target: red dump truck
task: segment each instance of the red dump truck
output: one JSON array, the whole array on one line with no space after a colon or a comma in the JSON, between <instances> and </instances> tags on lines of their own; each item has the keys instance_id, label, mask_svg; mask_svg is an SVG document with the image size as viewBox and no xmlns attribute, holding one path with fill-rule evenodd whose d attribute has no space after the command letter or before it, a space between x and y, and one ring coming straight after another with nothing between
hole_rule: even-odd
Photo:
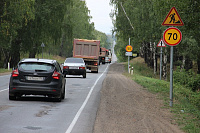
<instances>
[{"instance_id":1,"label":"red dump truck","mask_svg":"<svg viewBox=\"0 0 200 133\"><path fill-rule=\"evenodd\" d=\"M106 48L102 47L101 48L100 53L99 57L100 55L100 62L102 62L102 64L105 64L105 58L108 57L108 50Z\"/></svg>"},{"instance_id":2,"label":"red dump truck","mask_svg":"<svg viewBox=\"0 0 200 133\"><path fill-rule=\"evenodd\" d=\"M100 43L100 41L98 40L94 40L78 39L74 39L73 46L73 57L78 58L83 58L86 64L87 69L91 70L91 72L94 72L98 73L99 59Z\"/></svg>"}]
</instances>

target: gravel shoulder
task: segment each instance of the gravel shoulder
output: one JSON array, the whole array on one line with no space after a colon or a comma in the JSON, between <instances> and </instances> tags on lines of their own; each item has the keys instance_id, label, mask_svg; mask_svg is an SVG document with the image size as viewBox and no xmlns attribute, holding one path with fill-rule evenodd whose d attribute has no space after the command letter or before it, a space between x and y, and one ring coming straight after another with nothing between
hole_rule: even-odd
<instances>
[{"instance_id":1,"label":"gravel shoulder","mask_svg":"<svg viewBox=\"0 0 200 133\"><path fill-rule=\"evenodd\" d=\"M5 73L0 73L0 76L7 75L11 74L13 72L3 72Z\"/></svg>"},{"instance_id":2,"label":"gravel shoulder","mask_svg":"<svg viewBox=\"0 0 200 133\"><path fill-rule=\"evenodd\" d=\"M182 133L182 132L177 125L173 124L172 115L169 109L164 108L163 101L157 98L156 94L153 94L149 92L144 88L132 80L123 75L124 69L124 65L119 63L115 63L110 65L109 70L105 79L103 83L103 87L101 91L101 98L100 105L98 110L93 132L96 133Z\"/></svg>"}]
</instances>

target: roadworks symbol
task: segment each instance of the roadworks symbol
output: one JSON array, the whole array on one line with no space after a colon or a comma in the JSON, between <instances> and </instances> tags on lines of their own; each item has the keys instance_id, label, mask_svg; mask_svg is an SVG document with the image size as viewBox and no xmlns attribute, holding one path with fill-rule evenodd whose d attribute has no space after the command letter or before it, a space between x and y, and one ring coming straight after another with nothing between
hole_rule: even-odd
<instances>
[{"instance_id":1,"label":"roadworks symbol","mask_svg":"<svg viewBox=\"0 0 200 133\"><path fill-rule=\"evenodd\" d=\"M165 19L162 24L162 25L167 26L183 26L184 25L175 7L172 7L170 11Z\"/></svg>"}]
</instances>

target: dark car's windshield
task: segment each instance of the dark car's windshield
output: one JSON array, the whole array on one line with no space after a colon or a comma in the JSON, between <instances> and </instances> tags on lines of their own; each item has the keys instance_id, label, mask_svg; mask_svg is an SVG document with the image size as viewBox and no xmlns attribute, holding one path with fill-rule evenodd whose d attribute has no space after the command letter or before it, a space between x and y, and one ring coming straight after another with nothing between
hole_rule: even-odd
<instances>
[{"instance_id":1,"label":"dark car's windshield","mask_svg":"<svg viewBox=\"0 0 200 133\"><path fill-rule=\"evenodd\" d=\"M33 62L35 63L21 63L19 66L20 71L22 68L22 70L33 71L38 71L36 70L41 71L52 71L54 68L54 66L50 64L44 63L37 63Z\"/></svg>"},{"instance_id":2,"label":"dark car's windshield","mask_svg":"<svg viewBox=\"0 0 200 133\"><path fill-rule=\"evenodd\" d=\"M82 58L67 58L65 61L65 63L84 63L84 62Z\"/></svg>"}]
</instances>

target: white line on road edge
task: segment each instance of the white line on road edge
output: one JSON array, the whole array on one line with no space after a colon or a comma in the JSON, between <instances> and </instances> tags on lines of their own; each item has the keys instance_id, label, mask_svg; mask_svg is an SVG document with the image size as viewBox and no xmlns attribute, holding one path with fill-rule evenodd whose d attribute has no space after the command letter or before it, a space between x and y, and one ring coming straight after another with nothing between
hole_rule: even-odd
<instances>
[{"instance_id":1,"label":"white line on road edge","mask_svg":"<svg viewBox=\"0 0 200 133\"><path fill-rule=\"evenodd\" d=\"M80 109L79 109L72 122L65 133L71 133L71 132L77 121L82 112L88 101L91 95L94 88L99 80L103 75L106 71L109 65L108 64L105 70L98 78L95 82L93 86L91 88L85 100Z\"/></svg>"},{"instance_id":2,"label":"white line on road edge","mask_svg":"<svg viewBox=\"0 0 200 133\"><path fill-rule=\"evenodd\" d=\"M8 89L0 90L0 93L9 89L7 88Z\"/></svg>"}]
</instances>

